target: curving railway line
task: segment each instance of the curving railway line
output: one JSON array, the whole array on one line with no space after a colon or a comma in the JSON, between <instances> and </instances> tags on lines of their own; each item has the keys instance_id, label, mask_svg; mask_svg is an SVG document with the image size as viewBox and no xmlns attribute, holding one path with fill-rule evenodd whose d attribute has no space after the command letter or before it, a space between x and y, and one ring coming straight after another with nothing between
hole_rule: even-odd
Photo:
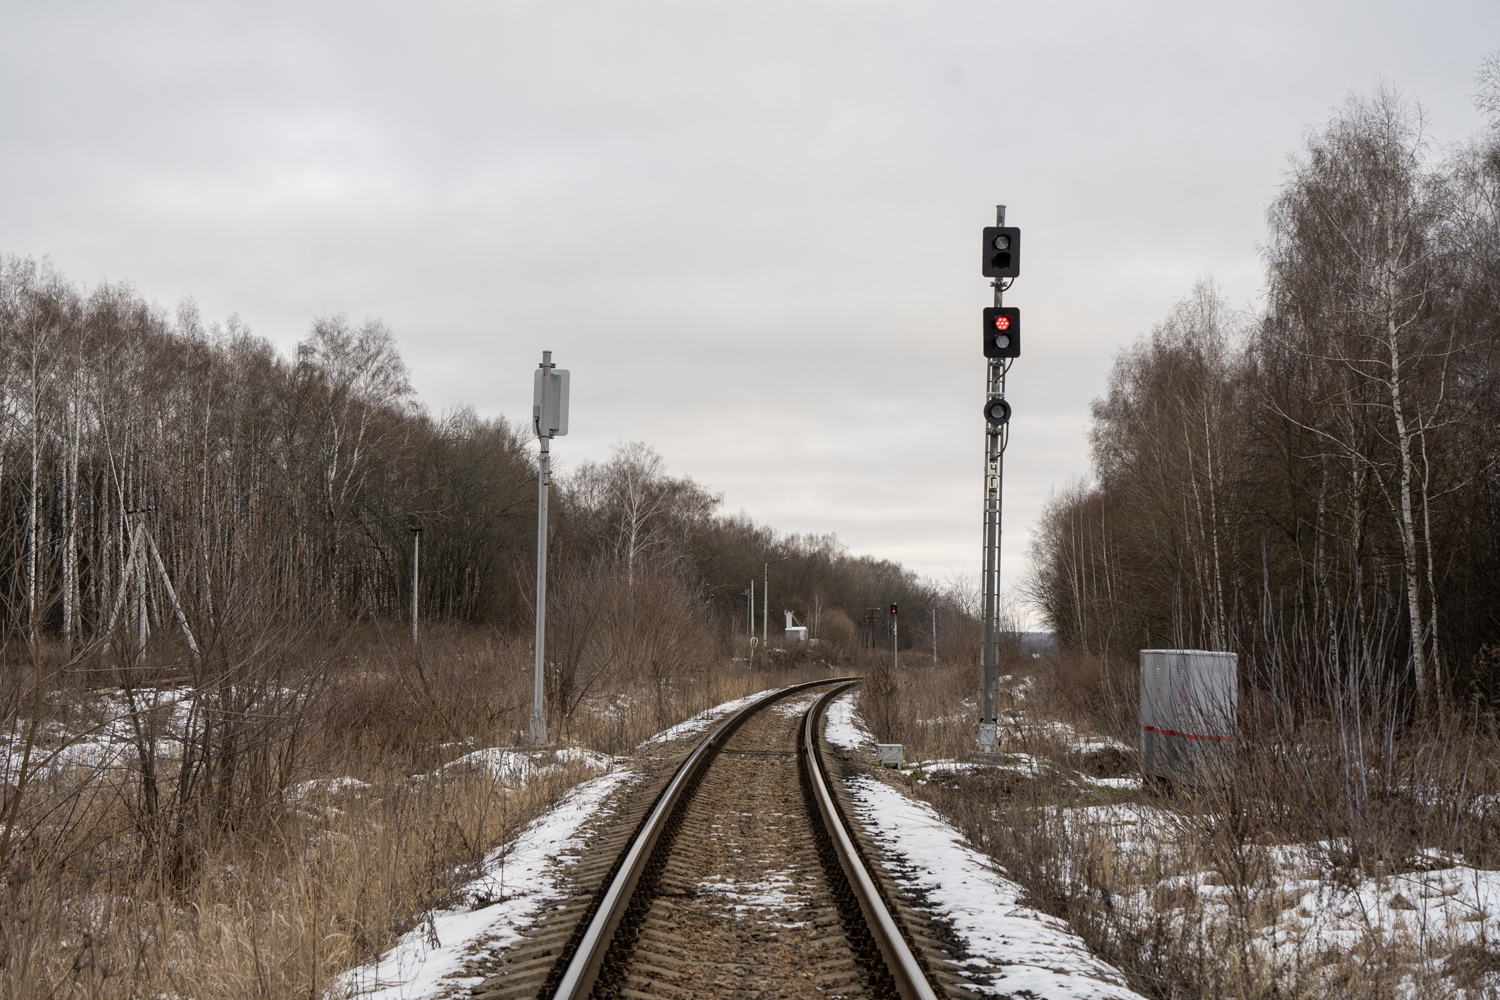
<instances>
[{"instance_id":1,"label":"curving railway line","mask_svg":"<svg viewBox=\"0 0 1500 1000\"><path fill-rule=\"evenodd\" d=\"M826 705L858 681L847 678L793 686L760 699L723 721L617 822L614 839L593 847L578 867L579 891L535 927L473 994L484 1000L615 998L675 1000L691 997L835 997L913 1000L971 996L935 928L892 887L879 869L878 848L867 843L848 817L820 731Z\"/></svg>"}]
</instances>

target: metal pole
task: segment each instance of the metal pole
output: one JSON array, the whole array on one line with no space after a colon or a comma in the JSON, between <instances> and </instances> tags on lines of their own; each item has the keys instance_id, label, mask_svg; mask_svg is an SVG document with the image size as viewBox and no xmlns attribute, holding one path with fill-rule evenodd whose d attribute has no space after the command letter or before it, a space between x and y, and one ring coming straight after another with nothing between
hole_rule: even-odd
<instances>
[{"instance_id":1,"label":"metal pole","mask_svg":"<svg viewBox=\"0 0 1500 1000\"><path fill-rule=\"evenodd\" d=\"M977 750L982 753L997 753L998 693L999 674L998 647L1001 520L1001 504L1005 427L987 422L985 442L984 523L984 548L982 562L982 641L979 693L979 734ZM1004 396L1006 368L1003 359L989 359L987 378L987 397ZM997 278L993 283L995 307L1002 306L1002 282ZM1004 226L1005 206L997 206L997 225Z\"/></svg>"},{"instance_id":2,"label":"metal pole","mask_svg":"<svg viewBox=\"0 0 1500 1000\"><path fill-rule=\"evenodd\" d=\"M761 640L763 644L768 643L768 569L769 563L763 564L763 615Z\"/></svg>"},{"instance_id":3,"label":"metal pole","mask_svg":"<svg viewBox=\"0 0 1500 1000\"><path fill-rule=\"evenodd\" d=\"M755 600L754 582L752 577L750 581L749 600L749 604L747 610L747 634L750 638L751 642L750 649L750 665L752 669L754 665L755 639L755 634L753 628L753 615Z\"/></svg>"},{"instance_id":4,"label":"metal pole","mask_svg":"<svg viewBox=\"0 0 1500 1000\"><path fill-rule=\"evenodd\" d=\"M897 615L892 615L893 660L893 670L899 669L898 621Z\"/></svg>"},{"instance_id":5,"label":"metal pole","mask_svg":"<svg viewBox=\"0 0 1500 1000\"><path fill-rule=\"evenodd\" d=\"M933 662L936 666L938 658L938 644L936 622L936 611L934 607L931 611L932 619Z\"/></svg>"},{"instance_id":6,"label":"metal pole","mask_svg":"<svg viewBox=\"0 0 1500 1000\"><path fill-rule=\"evenodd\" d=\"M418 639L418 611L420 542L421 528L417 527L412 529L414 537L413 570L411 610L411 625L412 637L414 644Z\"/></svg>"},{"instance_id":7,"label":"metal pole","mask_svg":"<svg viewBox=\"0 0 1500 1000\"><path fill-rule=\"evenodd\" d=\"M540 449L539 467L537 566L537 586L535 620L535 653L533 711L530 721L530 739L533 746L545 746L548 740L543 698L544 678L545 638L548 497L550 481L550 434L539 434ZM544 351L541 367L548 375L554 366L551 362L551 351ZM549 380L544 378L542 414L548 413L545 395ZM538 432L543 429L538 421Z\"/></svg>"}]
</instances>

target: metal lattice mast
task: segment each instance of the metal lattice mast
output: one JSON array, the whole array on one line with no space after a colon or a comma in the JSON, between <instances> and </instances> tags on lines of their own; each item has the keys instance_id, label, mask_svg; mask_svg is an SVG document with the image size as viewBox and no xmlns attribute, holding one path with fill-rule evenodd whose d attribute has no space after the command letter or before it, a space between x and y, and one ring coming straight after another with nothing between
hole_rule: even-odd
<instances>
[{"instance_id":1,"label":"metal lattice mast","mask_svg":"<svg viewBox=\"0 0 1500 1000\"><path fill-rule=\"evenodd\" d=\"M999 665L1001 532L1003 469L1003 454L1008 438L1008 421L1003 423L986 420L984 465L983 540L981 579L982 604L981 613L981 660L979 684L979 735L977 749L981 754L997 752ZM1006 376L1010 362L1010 358L989 358L987 366L987 403L1004 398ZM1003 291L1008 283L997 277L992 281L995 308L1001 308ZM1005 205L997 206L997 226L1005 226Z\"/></svg>"}]
</instances>

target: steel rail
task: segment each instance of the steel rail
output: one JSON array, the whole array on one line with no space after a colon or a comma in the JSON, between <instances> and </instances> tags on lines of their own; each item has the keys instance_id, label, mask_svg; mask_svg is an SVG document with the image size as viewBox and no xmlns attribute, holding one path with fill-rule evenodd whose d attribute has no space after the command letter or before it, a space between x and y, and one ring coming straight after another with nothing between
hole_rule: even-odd
<instances>
[{"instance_id":1,"label":"steel rail","mask_svg":"<svg viewBox=\"0 0 1500 1000\"><path fill-rule=\"evenodd\" d=\"M864 863L843 820L829 787L825 764L817 745L817 722L830 702L847 690L847 685L825 694L807 712L804 719L801 751L811 789L826 830L871 934L879 948L902 1000L937 1000L937 995L891 914Z\"/></svg>"},{"instance_id":2,"label":"steel rail","mask_svg":"<svg viewBox=\"0 0 1500 1000\"><path fill-rule=\"evenodd\" d=\"M724 720L694 750L677 770L629 845L567 965L552 996L556 1000L583 1000L591 991L638 883L664 830L688 788L706 767L716 749L747 717L769 704L808 688L850 680L843 677L791 685L754 702Z\"/></svg>"}]
</instances>

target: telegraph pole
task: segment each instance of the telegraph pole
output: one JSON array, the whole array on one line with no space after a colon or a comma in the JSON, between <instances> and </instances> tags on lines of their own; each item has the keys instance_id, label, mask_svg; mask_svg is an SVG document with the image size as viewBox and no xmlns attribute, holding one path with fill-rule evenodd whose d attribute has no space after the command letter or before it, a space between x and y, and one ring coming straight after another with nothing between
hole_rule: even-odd
<instances>
[{"instance_id":1,"label":"telegraph pole","mask_svg":"<svg viewBox=\"0 0 1500 1000\"><path fill-rule=\"evenodd\" d=\"M979 691L979 734L975 754L981 758L998 753L999 619L1003 453L1006 446L1011 408L1005 397L1006 376L1012 360L1019 356L1020 310L1003 307L1002 294L1018 274L1020 229L1005 226L1005 205L997 206L997 226L984 228L982 275L993 278L994 306L983 311L983 346L987 364L985 423L982 582L981 661Z\"/></svg>"},{"instance_id":2,"label":"telegraph pole","mask_svg":"<svg viewBox=\"0 0 1500 1000\"><path fill-rule=\"evenodd\" d=\"M530 739L533 746L546 746L548 739L543 697L544 688L545 636L548 498L550 483L550 441L552 437L566 435L568 427L569 372L556 368L551 359L552 351L543 351L542 361L534 375L534 394L533 413L534 427L540 443L539 471L536 609L535 614L535 651L533 709L530 721Z\"/></svg>"}]
</instances>

